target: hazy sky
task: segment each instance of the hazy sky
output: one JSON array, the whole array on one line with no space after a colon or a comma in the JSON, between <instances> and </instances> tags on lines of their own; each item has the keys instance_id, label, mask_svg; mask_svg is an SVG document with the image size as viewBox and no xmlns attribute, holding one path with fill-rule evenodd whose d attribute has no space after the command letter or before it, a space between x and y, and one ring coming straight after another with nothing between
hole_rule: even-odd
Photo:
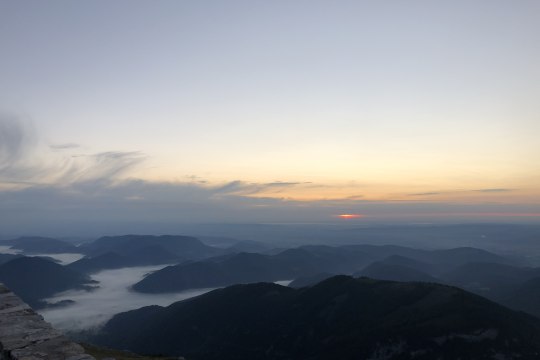
<instances>
[{"instance_id":1,"label":"hazy sky","mask_svg":"<svg viewBox=\"0 0 540 360\"><path fill-rule=\"evenodd\" d=\"M346 210L365 214L365 204L432 203L440 207L470 204L477 213L501 213L538 218L540 203L540 2L535 0L399 1L80 1L0 0L0 197L0 214L39 209L44 212L69 201L77 210L97 201L96 190L124 198L126 210L133 202L148 200L144 205L175 212L166 202L172 197L186 209L209 206L229 198L237 206L261 222L268 218L253 215L254 208L312 204L319 209L317 220ZM338 203L326 212L320 203L331 200Z\"/></svg>"}]
</instances>

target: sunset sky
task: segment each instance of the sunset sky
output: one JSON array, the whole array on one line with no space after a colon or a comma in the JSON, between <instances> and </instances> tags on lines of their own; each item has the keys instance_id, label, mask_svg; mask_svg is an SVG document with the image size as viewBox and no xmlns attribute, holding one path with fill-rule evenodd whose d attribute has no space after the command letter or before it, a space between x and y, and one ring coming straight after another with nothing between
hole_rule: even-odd
<instances>
[{"instance_id":1,"label":"sunset sky","mask_svg":"<svg viewBox=\"0 0 540 360\"><path fill-rule=\"evenodd\" d=\"M135 219L167 213L167 221L323 221L341 214L362 214L349 220L441 217L540 221L540 2L535 0L397 1L126 1L0 1L0 215L13 231L26 224L19 216L59 222L62 216L99 221L125 210Z\"/></svg>"}]
</instances>

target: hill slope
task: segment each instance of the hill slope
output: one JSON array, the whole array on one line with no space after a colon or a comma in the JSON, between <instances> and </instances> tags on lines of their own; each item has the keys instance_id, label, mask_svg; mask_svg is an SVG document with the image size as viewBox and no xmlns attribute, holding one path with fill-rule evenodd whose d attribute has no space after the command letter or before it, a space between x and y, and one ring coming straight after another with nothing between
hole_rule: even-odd
<instances>
[{"instance_id":1,"label":"hill slope","mask_svg":"<svg viewBox=\"0 0 540 360\"><path fill-rule=\"evenodd\" d=\"M436 282L440 282L435 278L426 273L411 267L400 265L389 264L382 262L376 262L371 264L359 272L355 273L354 276L363 276L375 279L407 282L408 281Z\"/></svg>"},{"instance_id":2,"label":"hill slope","mask_svg":"<svg viewBox=\"0 0 540 360\"><path fill-rule=\"evenodd\" d=\"M223 250L206 245L196 238L188 236L164 235L160 236L144 235L126 235L122 236L106 236L89 243L80 246L80 251L90 256L96 256L111 252L132 258L146 258L151 257L154 263L170 263L173 258L180 260L194 260L222 254Z\"/></svg>"},{"instance_id":3,"label":"hill slope","mask_svg":"<svg viewBox=\"0 0 540 360\"><path fill-rule=\"evenodd\" d=\"M347 276L336 276L311 287L295 289L268 283L237 285L217 290L195 298L175 303L166 308L151 306L120 314L111 319L93 340L99 344L145 353L177 355L196 360L225 359L411 359L413 353L415 359L483 359L512 358L519 353L522 359L534 359L540 352L540 324L537 319L512 311L478 296L453 287L435 284L380 281L363 278L357 279Z\"/></svg>"},{"instance_id":4,"label":"hill slope","mask_svg":"<svg viewBox=\"0 0 540 360\"><path fill-rule=\"evenodd\" d=\"M9 288L24 301L34 308L38 308L44 305L40 300L51 296L55 293L75 288L81 288L91 280L86 276L55 263L48 260L35 257L21 257L0 265L0 282L4 283Z\"/></svg>"},{"instance_id":5,"label":"hill slope","mask_svg":"<svg viewBox=\"0 0 540 360\"><path fill-rule=\"evenodd\" d=\"M360 251L345 251L343 248L322 247L305 247L287 250L275 255L266 255L251 253L243 253L196 262L167 267L149 275L133 286L133 289L140 292L153 293L179 291L186 289L225 286L235 284L265 281L269 282L294 279L298 277L316 274L322 272L345 273L351 273L371 261L371 257Z\"/></svg>"},{"instance_id":6,"label":"hill slope","mask_svg":"<svg viewBox=\"0 0 540 360\"><path fill-rule=\"evenodd\" d=\"M86 274L91 274L106 269L115 269L133 266L138 265L133 259L110 252L93 257L86 257L78 260L72 263L67 265L66 267L75 271Z\"/></svg>"},{"instance_id":7,"label":"hill slope","mask_svg":"<svg viewBox=\"0 0 540 360\"><path fill-rule=\"evenodd\" d=\"M407 263L414 267L423 268L430 272L421 277L420 270L410 269L409 272L415 272L416 279L421 278L425 281L432 281L433 274L445 269L452 269L471 259L479 260L490 259L504 262L506 259L482 250L467 248L429 251L396 246L353 245L340 247L322 246L306 246L286 250L274 255L244 253L173 266L157 271L133 286L135 291L150 293L181 291L186 289L224 286L241 283L264 281L288 280L322 273L351 274L378 260L384 260L390 263ZM400 255L397 260L391 255ZM441 261L434 265L433 261ZM426 259L432 262L427 264Z\"/></svg>"}]
</instances>

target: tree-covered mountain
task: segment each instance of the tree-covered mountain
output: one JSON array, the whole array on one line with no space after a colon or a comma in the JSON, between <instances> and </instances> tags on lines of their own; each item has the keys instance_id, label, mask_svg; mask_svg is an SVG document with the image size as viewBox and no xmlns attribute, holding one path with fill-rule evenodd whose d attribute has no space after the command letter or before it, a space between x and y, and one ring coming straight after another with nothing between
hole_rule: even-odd
<instances>
[{"instance_id":1,"label":"tree-covered mountain","mask_svg":"<svg viewBox=\"0 0 540 360\"><path fill-rule=\"evenodd\" d=\"M529 280L536 277L540 277L540 268L534 268L518 267L509 265L485 262L471 262L458 267L447 273L440 276L440 281L449 284L463 288L467 290L497 301L503 300L509 296L523 284Z\"/></svg>"},{"instance_id":2,"label":"tree-covered mountain","mask_svg":"<svg viewBox=\"0 0 540 360\"><path fill-rule=\"evenodd\" d=\"M206 245L196 238L188 236L168 235L157 236L147 235L126 235L122 236L108 236L102 237L92 242L81 245L79 248L81 252L92 257L112 252L117 254L135 259L139 259L148 264L150 258L153 263L164 263L178 262L181 260L195 260L223 254L224 250Z\"/></svg>"},{"instance_id":3,"label":"tree-covered mountain","mask_svg":"<svg viewBox=\"0 0 540 360\"><path fill-rule=\"evenodd\" d=\"M86 257L76 261L70 264L66 265L67 268L74 270L81 273L90 274L103 270L108 269L116 269L128 267L137 266L138 265L135 260L112 252L108 252L103 254L92 257Z\"/></svg>"},{"instance_id":4,"label":"tree-covered mountain","mask_svg":"<svg viewBox=\"0 0 540 360\"><path fill-rule=\"evenodd\" d=\"M386 263L382 261L378 261L371 264L360 271L355 273L354 276L362 276L382 280L400 281L405 282L412 281L435 282L440 282L438 279L424 272L409 266L392 264Z\"/></svg>"},{"instance_id":5,"label":"tree-covered mountain","mask_svg":"<svg viewBox=\"0 0 540 360\"><path fill-rule=\"evenodd\" d=\"M93 340L99 344L149 354L161 354L183 356L192 360L231 359L239 360L266 359L417 359L421 360L442 359L536 359L540 353L540 323L536 318L512 311L481 297L457 288L438 284L393 282L343 276L335 276L311 287L294 289L269 283L238 285L213 291L198 297L175 303L167 307L151 306L117 315L109 321Z\"/></svg>"},{"instance_id":6,"label":"tree-covered mountain","mask_svg":"<svg viewBox=\"0 0 540 360\"><path fill-rule=\"evenodd\" d=\"M0 265L10 261L17 258L23 257L23 255L7 254L0 254Z\"/></svg>"},{"instance_id":7,"label":"tree-covered mountain","mask_svg":"<svg viewBox=\"0 0 540 360\"><path fill-rule=\"evenodd\" d=\"M298 248L286 250L274 255L243 253L212 258L196 262L186 263L168 267L151 274L133 286L136 291L153 293L178 291L194 288L201 288L231 285L237 283L245 283L263 281L289 280L321 273L352 274L360 270L378 260L387 259L387 261L415 263L417 267L425 267L435 273L450 269L463 264L472 259L488 259L495 260L505 263L507 259L482 250L468 248L430 251L394 246L355 245L338 247L324 246L305 246ZM410 271L416 272L418 276L421 271L414 269ZM432 274L427 273L424 280L428 279ZM400 256L400 258L392 260L392 256Z\"/></svg>"},{"instance_id":8,"label":"tree-covered mountain","mask_svg":"<svg viewBox=\"0 0 540 360\"><path fill-rule=\"evenodd\" d=\"M521 310L536 316L540 318L540 277L535 277L525 282L512 292L507 294L500 302L513 309Z\"/></svg>"},{"instance_id":9,"label":"tree-covered mountain","mask_svg":"<svg viewBox=\"0 0 540 360\"><path fill-rule=\"evenodd\" d=\"M170 263L176 263L180 261L177 256L165 250L158 246L149 246L147 247L124 250L124 255L120 255L114 252L109 252L94 256L87 256L72 263L67 265L67 267L82 273L90 274L105 270L139 266L156 265Z\"/></svg>"},{"instance_id":10,"label":"tree-covered mountain","mask_svg":"<svg viewBox=\"0 0 540 360\"><path fill-rule=\"evenodd\" d=\"M44 304L41 300L61 291L78 288L83 288L92 281L84 275L48 260L37 257L21 257L0 265L0 282L4 283L10 289L32 307L37 308L42 307Z\"/></svg>"},{"instance_id":11,"label":"tree-covered mountain","mask_svg":"<svg viewBox=\"0 0 540 360\"><path fill-rule=\"evenodd\" d=\"M404 256L398 255L392 255L378 261L387 265L393 265L404 266L415 269L422 272L429 274L435 274L439 272L440 268L436 264L417 260L409 258Z\"/></svg>"},{"instance_id":12,"label":"tree-covered mountain","mask_svg":"<svg viewBox=\"0 0 540 360\"><path fill-rule=\"evenodd\" d=\"M317 273L317 274L305 276L298 277L288 284L289 287L296 288L300 288L314 285L318 283L331 277L336 276L336 274L326 273Z\"/></svg>"},{"instance_id":13,"label":"tree-covered mountain","mask_svg":"<svg viewBox=\"0 0 540 360\"><path fill-rule=\"evenodd\" d=\"M287 250L275 255L267 255L251 253L242 253L167 267L149 275L133 286L134 290L141 292L153 293L181 291L186 289L225 286L234 284L267 281L290 280L302 276L310 275L322 272L351 273L367 264L371 261L371 257L361 251L345 251L330 247L305 247Z\"/></svg>"}]
</instances>

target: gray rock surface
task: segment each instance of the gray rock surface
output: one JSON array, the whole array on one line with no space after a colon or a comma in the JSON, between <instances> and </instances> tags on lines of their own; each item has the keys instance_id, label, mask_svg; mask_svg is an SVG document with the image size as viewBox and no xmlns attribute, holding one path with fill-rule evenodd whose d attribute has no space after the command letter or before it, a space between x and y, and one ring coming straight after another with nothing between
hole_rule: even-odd
<instances>
[{"instance_id":1,"label":"gray rock surface","mask_svg":"<svg viewBox=\"0 0 540 360\"><path fill-rule=\"evenodd\" d=\"M84 353L84 349L79 345L73 342L56 330L39 315L6 287L0 283L0 360L37 360L41 359L54 360L94 360L94 358Z\"/></svg>"}]
</instances>

